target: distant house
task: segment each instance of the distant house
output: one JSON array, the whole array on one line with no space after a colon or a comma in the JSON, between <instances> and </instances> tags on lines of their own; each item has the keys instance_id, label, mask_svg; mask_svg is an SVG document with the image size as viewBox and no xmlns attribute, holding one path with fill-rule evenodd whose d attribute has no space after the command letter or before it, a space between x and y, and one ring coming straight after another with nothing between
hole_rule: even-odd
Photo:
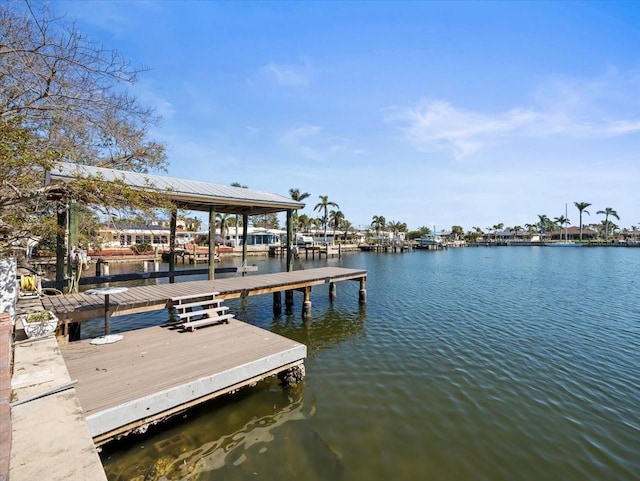
<instances>
[{"instance_id":1,"label":"distant house","mask_svg":"<svg viewBox=\"0 0 640 481\"><path fill-rule=\"evenodd\" d=\"M104 225L99 228L98 233L101 240L101 245L103 249L119 247L129 247L138 244L144 243L161 249L169 247L169 229L163 227L159 225L151 226L122 226L116 227L108 225ZM176 231L176 244L179 245L185 244L191 241L191 233L181 229Z\"/></svg>"},{"instance_id":2,"label":"distant house","mask_svg":"<svg viewBox=\"0 0 640 481\"><path fill-rule=\"evenodd\" d=\"M569 240L580 240L580 228L575 226L571 226L566 229L566 238ZM598 238L598 233L590 228L583 226L582 233L582 240L590 240ZM550 238L553 240L565 240L565 229L554 231L555 232L550 233Z\"/></svg>"}]
</instances>

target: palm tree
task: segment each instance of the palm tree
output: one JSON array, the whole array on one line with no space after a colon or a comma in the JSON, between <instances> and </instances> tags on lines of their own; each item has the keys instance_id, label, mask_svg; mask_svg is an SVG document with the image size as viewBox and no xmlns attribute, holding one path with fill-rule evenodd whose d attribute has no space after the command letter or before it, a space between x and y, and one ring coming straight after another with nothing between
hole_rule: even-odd
<instances>
[{"instance_id":1,"label":"palm tree","mask_svg":"<svg viewBox=\"0 0 640 481\"><path fill-rule=\"evenodd\" d=\"M311 219L311 225L315 229L316 233L318 229L323 226L323 222L322 219L318 218L315 218ZM326 233L325 235L325 240L326 238ZM325 228L326 230L326 226L325 224Z\"/></svg>"},{"instance_id":2,"label":"palm tree","mask_svg":"<svg viewBox=\"0 0 640 481\"><path fill-rule=\"evenodd\" d=\"M397 234L398 234L401 223L399 222L393 221L389 221L386 225L389 230L393 235L393 239L394 241Z\"/></svg>"},{"instance_id":3,"label":"palm tree","mask_svg":"<svg viewBox=\"0 0 640 481\"><path fill-rule=\"evenodd\" d=\"M514 233L514 238L517 238L519 232L523 231L524 230L522 226L516 225L511 228L510 231Z\"/></svg>"},{"instance_id":4,"label":"palm tree","mask_svg":"<svg viewBox=\"0 0 640 481\"><path fill-rule=\"evenodd\" d=\"M620 219L616 211L609 207L606 207L605 210L601 210L596 213L597 214L601 214L605 215L605 219L604 223L605 229L605 240L608 240L609 224L608 218L609 216L614 217L618 220Z\"/></svg>"},{"instance_id":5,"label":"palm tree","mask_svg":"<svg viewBox=\"0 0 640 481\"><path fill-rule=\"evenodd\" d=\"M329 213L330 224L333 230L333 236L335 241L336 236L336 232L342 225L345 219L344 214L339 210L331 210Z\"/></svg>"},{"instance_id":6,"label":"palm tree","mask_svg":"<svg viewBox=\"0 0 640 481\"><path fill-rule=\"evenodd\" d=\"M484 237L484 232L482 228L478 226L474 226L471 228L473 229L468 231L465 237L469 238L475 242L477 242L480 237Z\"/></svg>"},{"instance_id":7,"label":"palm tree","mask_svg":"<svg viewBox=\"0 0 640 481\"><path fill-rule=\"evenodd\" d=\"M312 223L311 219L308 215L304 214L303 214L298 217L297 222L296 228L298 228L302 232L307 232L309 229Z\"/></svg>"},{"instance_id":8,"label":"palm tree","mask_svg":"<svg viewBox=\"0 0 640 481\"><path fill-rule=\"evenodd\" d=\"M326 233L328 221L329 221L328 212L329 207L334 207L339 210L339 205L336 203L328 200L328 195L319 195L320 201L314 208L314 211L322 212L322 216L320 219L324 229L324 239L326 243Z\"/></svg>"},{"instance_id":9,"label":"palm tree","mask_svg":"<svg viewBox=\"0 0 640 481\"><path fill-rule=\"evenodd\" d=\"M353 230L353 226L351 222L347 220L344 220L341 225L342 225L342 229L344 234L344 240L346 243L347 239L348 233Z\"/></svg>"},{"instance_id":10,"label":"palm tree","mask_svg":"<svg viewBox=\"0 0 640 481\"><path fill-rule=\"evenodd\" d=\"M223 244L226 244L226 230L228 225L229 215L230 214L219 214L221 213L217 214L216 215L217 224L220 228L220 237L222 238ZM215 244L215 237L214 239L214 246Z\"/></svg>"},{"instance_id":11,"label":"palm tree","mask_svg":"<svg viewBox=\"0 0 640 481\"><path fill-rule=\"evenodd\" d=\"M538 215L539 220L537 224L540 234L543 239L545 234L549 228L550 224L552 223L548 216L544 214L540 215Z\"/></svg>"},{"instance_id":12,"label":"palm tree","mask_svg":"<svg viewBox=\"0 0 640 481\"><path fill-rule=\"evenodd\" d=\"M494 240L497 241L497 234L499 230L503 229L504 225L503 223L498 223L492 227L494 230Z\"/></svg>"},{"instance_id":13,"label":"palm tree","mask_svg":"<svg viewBox=\"0 0 640 481\"><path fill-rule=\"evenodd\" d=\"M570 220L562 214L561 216L554 218L554 222L559 225L560 229L560 240L562 240L562 227L566 224L570 224ZM565 236L565 240L567 240L566 237L566 233Z\"/></svg>"},{"instance_id":14,"label":"palm tree","mask_svg":"<svg viewBox=\"0 0 640 481\"><path fill-rule=\"evenodd\" d=\"M291 199L295 201L300 202L312 195L307 192L301 193L299 188L291 188L289 192ZM297 209L293 211L292 220L294 228L294 234L297 229L298 219L298 211Z\"/></svg>"},{"instance_id":15,"label":"palm tree","mask_svg":"<svg viewBox=\"0 0 640 481\"><path fill-rule=\"evenodd\" d=\"M585 209L591 205L592 204L585 202L574 202L575 207L579 210L579 221L580 235L580 239L582 242L583 232L583 227L582 218L583 212L587 214L587 216L591 214Z\"/></svg>"},{"instance_id":16,"label":"palm tree","mask_svg":"<svg viewBox=\"0 0 640 481\"><path fill-rule=\"evenodd\" d=\"M464 230L462 226L458 225L454 225L453 227L452 225L451 232L452 234L456 240L462 239L464 236Z\"/></svg>"},{"instance_id":17,"label":"palm tree","mask_svg":"<svg viewBox=\"0 0 640 481\"><path fill-rule=\"evenodd\" d=\"M292 200L300 202L309 197L310 197L311 194L306 192L302 193L300 191L298 188L293 188L289 190L290 197L291 195Z\"/></svg>"},{"instance_id":18,"label":"palm tree","mask_svg":"<svg viewBox=\"0 0 640 481\"><path fill-rule=\"evenodd\" d=\"M371 226L375 230L377 238L379 242L379 233L380 231L385 229L386 225L386 220L384 216L380 216L374 215L372 219Z\"/></svg>"},{"instance_id":19,"label":"palm tree","mask_svg":"<svg viewBox=\"0 0 640 481\"><path fill-rule=\"evenodd\" d=\"M195 217L186 217L184 220L186 224L186 229L189 231L196 232L200 230L202 222L198 217L194 216Z\"/></svg>"}]
</instances>

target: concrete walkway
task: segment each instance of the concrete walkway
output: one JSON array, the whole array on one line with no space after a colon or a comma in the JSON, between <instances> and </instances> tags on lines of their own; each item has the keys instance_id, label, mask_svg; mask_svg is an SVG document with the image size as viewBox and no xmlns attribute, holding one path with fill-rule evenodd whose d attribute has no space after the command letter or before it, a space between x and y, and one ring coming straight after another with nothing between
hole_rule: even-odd
<instances>
[{"instance_id":1,"label":"concrete walkway","mask_svg":"<svg viewBox=\"0 0 640 481\"><path fill-rule=\"evenodd\" d=\"M9 464L11 445L11 411L10 407L11 395L11 372L12 350L11 341L13 329L11 323L10 317L8 313L0 313L0 481L7 481L9 474Z\"/></svg>"},{"instance_id":2,"label":"concrete walkway","mask_svg":"<svg viewBox=\"0 0 640 481\"><path fill-rule=\"evenodd\" d=\"M75 389L64 362L56 339L53 335L39 340L16 341L13 348L14 359L11 383L11 445L9 465L9 480L16 481L48 480L53 481L75 479L87 481L107 481L102 464L89 432ZM61 391L50 394L57 389Z\"/></svg>"}]
</instances>

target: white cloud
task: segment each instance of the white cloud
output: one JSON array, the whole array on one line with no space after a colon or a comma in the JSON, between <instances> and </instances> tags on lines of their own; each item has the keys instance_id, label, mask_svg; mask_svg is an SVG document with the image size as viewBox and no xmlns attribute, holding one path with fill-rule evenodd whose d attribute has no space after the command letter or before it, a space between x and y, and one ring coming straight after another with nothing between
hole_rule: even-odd
<instances>
[{"instance_id":1,"label":"white cloud","mask_svg":"<svg viewBox=\"0 0 640 481\"><path fill-rule=\"evenodd\" d=\"M279 143L288 150L292 152L301 159L321 162L338 159L345 154L361 155L362 150L351 148L351 141L347 138L325 133L323 128L319 126L307 124L300 124L286 130L279 138Z\"/></svg>"},{"instance_id":2,"label":"white cloud","mask_svg":"<svg viewBox=\"0 0 640 481\"><path fill-rule=\"evenodd\" d=\"M401 124L407 138L416 148L422 151L451 150L455 157L460 158L472 154L498 140L523 130L538 120L539 114L535 112L523 110L512 110L501 114L493 115L456 108L446 101L422 101L415 107L393 109L389 120Z\"/></svg>"},{"instance_id":3,"label":"white cloud","mask_svg":"<svg viewBox=\"0 0 640 481\"><path fill-rule=\"evenodd\" d=\"M444 100L422 100L415 106L389 108L387 118L388 123L399 125L407 140L419 151L448 151L457 159L469 156L493 145L516 138L548 138L553 136L587 140L640 133L640 119L636 92L640 86L640 78L636 72L622 76L617 71L609 69L603 77L586 81L555 80L541 85L534 97L534 107L519 107L497 113L475 111L457 107Z\"/></svg>"},{"instance_id":4,"label":"white cloud","mask_svg":"<svg viewBox=\"0 0 640 481\"><path fill-rule=\"evenodd\" d=\"M291 128L282 134L280 138L280 143L288 149L296 153L305 159L317 161L322 161L325 157L323 153L313 145L318 142L318 137L322 131L322 127L306 124Z\"/></svg>"},{"instance_id":5,"label":"white cloud","mask_svg":"<svg viewBox=\"0 0 640 481\"><path fill-rule=\"evenodd\" d=\"M271 61L260 68L260 75L267 80L280 86L291 87L307 87L311 81L312 71L309 61L305 60L299 64L282 64Z\"/></svg>"}]
</instances>

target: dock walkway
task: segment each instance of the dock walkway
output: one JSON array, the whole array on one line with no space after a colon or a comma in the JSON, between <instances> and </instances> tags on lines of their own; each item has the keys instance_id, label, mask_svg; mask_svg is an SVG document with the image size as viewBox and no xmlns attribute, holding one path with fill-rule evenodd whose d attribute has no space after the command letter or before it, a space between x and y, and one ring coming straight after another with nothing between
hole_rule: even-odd
<instances>
[{"instance_id":1,"label":"dock walkway","mask_svg":"<svg viewBox=\"0 0 640 481\"><path fill-rule=\"evenodd\" d=\"M305 301L308 301L308 294L313 286L335 283L346 280L355 280L360 281L362 292L368 271L335 267L320 268L268 274L252 275L242 277L131 287L127 292L111 295L112 316L131 314L169 307L170 298L183 295L193 295L198 293L217 292L220 299L229 299L292 290L300 290L305 292ZM44 309L53 311L63 324L84 321L104 316L104 301L99 297L81 293L62 296L43 297L42 301Z\"/></svg>"},{"instance_id":2,"label":"dock walkway","mask_svg":"<svg viewBox=\"0 0 640 481\"><path fill-rule=\"evenodd\" d=\"M10 418L12 439L9 446L3 446L3 455L10 456L10 470L9 477L12 481L59 480L107 481L99 456L91 438L75 388L61 355L58 343L54 335L32 341L21 341L14 346L14 373L11 381L12 401Z\"/></svg>"}]
</instances>

